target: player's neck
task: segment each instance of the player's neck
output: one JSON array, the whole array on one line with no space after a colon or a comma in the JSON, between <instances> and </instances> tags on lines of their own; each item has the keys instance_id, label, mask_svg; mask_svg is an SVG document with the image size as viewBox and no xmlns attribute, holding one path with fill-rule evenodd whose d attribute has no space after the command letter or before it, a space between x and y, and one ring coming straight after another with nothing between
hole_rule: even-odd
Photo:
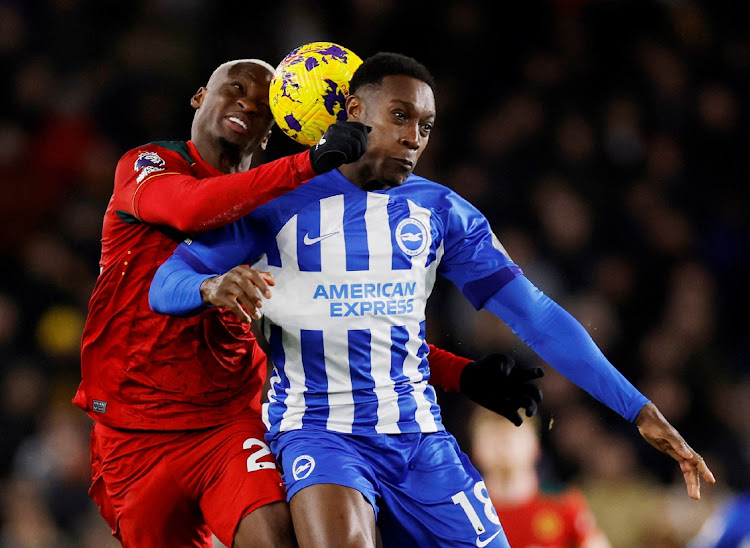
<instances>
[{"instance_id":1,"label":"player's neck","mask_svg":"<svg viewBox=\"0 0 750 548\"><path fill-rule=\"evenodd\" d=\"M391 183L380 180L372 169L359 163L342 165L339 170L349 181L366 191L371 191L387 189L393 186Z\"/></svg>"},{"instance_id":2,"label":"player's neck","mask_svg":"<svg viewBox=\"0 0 750 548\"><path fill-rule=\"evenodd\" d=\"M251 166L252 162L252 154L243 156L240 151L239 148L223 140L221 140L213 145L208 144L199 139L192 139L194 145L203 160L210 165L223 173L229 174L248 170Z\"/></svg>"}]
</instances>

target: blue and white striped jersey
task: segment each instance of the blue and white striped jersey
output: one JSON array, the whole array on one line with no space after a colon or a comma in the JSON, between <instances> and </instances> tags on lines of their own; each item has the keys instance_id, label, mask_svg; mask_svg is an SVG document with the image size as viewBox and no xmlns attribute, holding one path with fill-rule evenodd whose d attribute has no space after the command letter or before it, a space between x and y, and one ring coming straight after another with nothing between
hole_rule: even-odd
<instances>
[{"instance_id":1,"label":"blue and white striped jersey","mask_svg":"<svg viewBox=\"0 0 750 548\"><path fill-rule=\"evenodd\" d=\"M202 270L220 273L244 262L272 273L276 280L272 298L265 300L263 325L275 367L263 416L270 433L307 427L357 434L425 432L444 430L433 387L426 382L429 376L425 338L425 306L438 273L454 282L476 306L520 273L494 236L487 221L477 209L446 187L412 174L401 187L372 192L362 191L337 170L320 176L261 207L239 221L178 248L177 254L190 264L199 261Z\"/></svg>"}]
</instances>

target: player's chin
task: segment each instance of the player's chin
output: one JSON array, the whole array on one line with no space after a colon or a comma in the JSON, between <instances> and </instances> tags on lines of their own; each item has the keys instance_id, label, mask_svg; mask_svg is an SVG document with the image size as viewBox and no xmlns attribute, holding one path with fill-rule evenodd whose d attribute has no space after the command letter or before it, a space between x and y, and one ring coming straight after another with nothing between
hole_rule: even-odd
<instances>
[{"instance_id":1,"label":"player's chin","mask_svg":"<svg viewBox=\"0 0 750 548\"><path fill-rule=\"evenodd\" d=\"M407 177L394 177L384 176L377 185L377 189L392 188L396 187L401 186Z\"/></svg>"},{"instance_id":2,"label":"player's chin","mask_svg":"<svg viewBox=\"0 0 750 548\"><path fill-rule=\"evenodd\" d=\"M388 186L393 187L402 185L411 174L413 169L404 165L398 164L396 168L386 173L383 179L388 183Z\"/></svg>"},{"instance_id":3,"label":"player's chin","mask_svg":"<svg viewBox=\"0 0 750 548\"><path fill-rule=\"evenodd\" d=\"M232 131L221 131L218 136L220 142L225 145L235 148L242 149L246 148L249 141L248 135L242 135Z\"/></svg>"}]
</instances>

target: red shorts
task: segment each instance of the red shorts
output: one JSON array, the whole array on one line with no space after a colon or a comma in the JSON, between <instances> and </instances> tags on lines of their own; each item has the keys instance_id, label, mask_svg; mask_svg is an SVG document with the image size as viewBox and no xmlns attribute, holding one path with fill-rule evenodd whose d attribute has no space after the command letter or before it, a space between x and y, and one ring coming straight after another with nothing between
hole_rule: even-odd
<instances>
[{"instance_id":1,"label":"red shorts","mask_svg":"<svg viewBox=\"0 0 750 548\"><path fill-rule=\"evenodd\" d=\"M91 437L92 483L89 494L123 546L141 548L173 546L211 547L211 532L226 546L232 546L235 532L242 518L261 506L285 499L285 492L274 460L263 439L266 430L260 418L242 418L228 424L204 430L179 432L145 432L116 430L95 422Z\"/></svg>"}]
</instances>

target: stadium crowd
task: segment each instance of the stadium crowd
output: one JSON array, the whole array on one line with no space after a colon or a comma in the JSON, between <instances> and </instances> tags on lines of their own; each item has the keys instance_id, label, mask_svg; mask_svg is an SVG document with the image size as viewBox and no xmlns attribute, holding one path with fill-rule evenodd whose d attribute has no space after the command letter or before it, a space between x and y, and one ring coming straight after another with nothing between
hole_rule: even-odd
<instances>
[{"instance_id":1,"label":"stadium crowd","mask_svg":"<svg viewBox=\"0 0 750 548\"><path fill-rule=\"evenodd\" d=\"M111 3L90 0L0 1L0 53L5 79L0 138L0 258L0 547L69 546L116 546L88 496L90 419L70 402L79 380L80 334L98 266L101 217L111 194L113 169L123 151L146 142L186 134L193 113L186 101L216 64L233 58L258 57L275 64L294 46L317 40L337 41L364 57L380 50L400 51L422 60L436 76L440 116L417 173L446 183L486 214L501 242L531 280L576 316L619 369L653 401L708 462L719 483L704 488L701 502L689 500L672 461L626 430L634 428L550 369L541 382L544 457L540 465L543 484L576 484L585 495L599 525L615 547L682 547L723 500L750 487L750 338L746 310L750 302L750 208L744 148L750 143L746 101L750 87L750 41L746 14L736 6L700 1L633 1L555 0L497 4L480 0L422 2L285 0L257 7L237 1L160 0ZM476 312L450 284L439 281L429 307L428 339L469 358L491 351L512 352L518 361L534 365L538 359L506 328L499 339L495 316ZM441 394L446 426L465 445L467 404L461 395ZM277 131L261 161L300 150L297 145ZM252 37L241 27L244 18L261 19Z\"/></svg>"}]
</instances>

